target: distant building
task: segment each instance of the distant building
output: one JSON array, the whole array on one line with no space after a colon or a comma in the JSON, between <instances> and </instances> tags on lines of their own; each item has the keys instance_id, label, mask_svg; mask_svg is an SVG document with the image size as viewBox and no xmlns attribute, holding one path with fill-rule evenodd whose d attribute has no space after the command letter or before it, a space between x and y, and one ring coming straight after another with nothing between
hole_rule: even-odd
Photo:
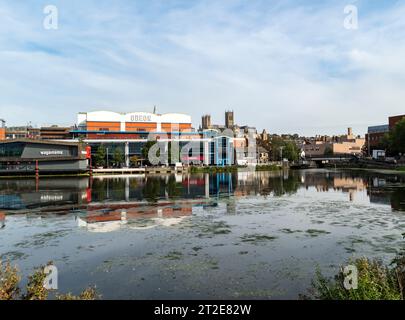
<instances>
[{"instance_id":1,"label":"distant building","mask_svg":"<svg viewBox=\"0 0 405 320\"><path fill-rule=\"evenodd\" d=\"M396 125L396 124L404 118L405 118L405 115L400 115L396 116L393 116L389 117L388 121L389 125L389 129L392 130Z\"/></svg>"},{"instance_id":2,"label":"distant building","mask_svg":"<svg viewBox=\"0 0 405 320\"><path fill-rule=\"evenodd\" d=\"M211 115L203 115L202 118L202 130L212 129L211 128Z\"/></svg>"},{"instance_id":3,"label":"distant building","mask_svg":"<svg viewBox=\"0 0 405 320\"><path fill-rule=\"evenodd\" d=\"M234 117L234 112L232 111L226 111L225 114L225 127L228 128L233 128L234 124L235 126Z\"/></svg>"},{"instance_id":4,"label":"distant building","mask_svg":"<svg viewBox=\"0 0 405 320\"><path fill-rule=\"evenodd\" d=\"M351 128L348 128L347 134L345 135L330 137L325 136L317 137L313 140L306 140L301 147L307 157L330 155L342 155L346 154L357 155L361 155L363 147L365 143L365 139L358 136L354 136Z\"/></svg>"},{"instance_id":5,"label":"distant building","mask_svg":"<svg viewBox=\"0 0 405 320\"><path fill-rule=\"evenodd\" d=\"M31 126L15 126L13 127L6 127L5 133L6 135L6 139L38 139L40 135L40 129L36 128L34 128Z\"/></svg>"},{"instance_id":6,"label":"distant building","mask_svg":"<svg viewBox=\"0 0 405 320\"><path fill-rule=\"evenodd\" d=\"M381 125L375 126L370 126L366 135L366 139L367 151L368 155L371 156L373 151L374 150L382 148L381 144L383 139L386 134L393 130L397 123L404 118L405 118L405 115L398 115L396 116L390 116L388 119L388 124Z\"/></svg>"},{"instance_id":7,"label":"distant building","mask_svg":"<svg viewBox=\"0 0 405 320\"><path fill-rule=\"evenodd\" d=\"M269 135L265 129L264 129L260 135L260 139L263 141L269 141Z\"/></svg>"},{"instance_id":8,"label":"distant building","mask_svg":"<svg viewBox=\"0 0 405 320\"><path fill-rule=\"evenodd\" d=\"M381 147L381 143L383 138L389 131L389 125L380 125L376 126L372 126L368 128L368 131L366 135L366 139L368 154L371 155L373 151L373 150L380 149Z\"/></svg>"},{"instance_id":9,"label":"distant building","mask_svg":"<svg viewBox=\"0 0 405 320\"><path fill-rule=\"evenodd\" d=\"M68 127L64 127L52 126L50 127L41 127L40 130L40 139L46 140L50 140L54 139L56 140L65 139L69 139L70 137L70 132L72 129Z\"/></svg>"},{"instance_id":10,"label":"distant building","mask_svg":"<svg viewBox=\"0 0 405 320\"><path fill-rule=\"evenodd\" d=\"M266 149L260 146L258 147L257 148L257 162L260 164L264 164L269 162L270 156L269 151Z\"/></svg>"}]
</instances>

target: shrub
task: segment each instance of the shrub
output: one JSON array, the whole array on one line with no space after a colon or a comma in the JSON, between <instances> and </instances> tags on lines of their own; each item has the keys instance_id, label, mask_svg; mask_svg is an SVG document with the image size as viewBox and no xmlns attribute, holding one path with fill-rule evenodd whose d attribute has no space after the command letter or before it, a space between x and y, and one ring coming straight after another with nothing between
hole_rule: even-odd
<instances>
[{"instance_id":1,"label":"shrub","mask_svg":"<svg viewBox=\"0 0 405 320\"><path fill-rule=\"evenodd\" d=\"M21 279L18 274L18 270L16 267L12 267L8 262L4 266L0 260L0 300L12 300L16 299L19 295L20 291L18 285Z\"/></svg>"},{"instance_id":2,"label":"shrub","mask_svg":"<svg viewBox=\"0 0 405 320\"><path fill-rule=\"evenodd\" d=\"M358 288L349 290L344 287L344 283L345 275L342 267L336 276L331 280L323 276L318 269L315 280L313 282L314 297L317 299L328 300L399 300L403 299L403 290L405 270L404 269L405 263L404 259L397 259L392 267L384 266L381 261L364 258L360 258L348 263L356 266L358 271Z\"/></svg>"},{"instance_id":3,"label":"shrub","mask_svg":"<svg viewBox=\"0 0 405 320\"><path fill-rule=\"evenodd\" d=\"M44 300L48 299L49 290L44 287L44 281L46 277L44 270L44 266L41 266L35 269L33 274L28 277L28 281L24 295L20 293L19 282L21 281L21 277L19 276L17 267L12 267L9 262L3 264L0 260L0 300L15 300L19 299L24 300ZM61 300L94 300L100 297L99 296L94 288L87 288L77 296L75 296L70 293L64 295L56 294L56 299ZM50 265L51 261L47 264Z\"/></svg>"}]
</instances>

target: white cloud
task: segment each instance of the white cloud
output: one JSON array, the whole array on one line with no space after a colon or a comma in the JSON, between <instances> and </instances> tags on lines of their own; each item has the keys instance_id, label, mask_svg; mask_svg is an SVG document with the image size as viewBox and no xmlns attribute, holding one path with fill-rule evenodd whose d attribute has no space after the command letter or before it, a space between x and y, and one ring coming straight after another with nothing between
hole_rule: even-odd
<instances>
[{"instance_id":1,"label":"white cloud","mask_svg":"<svg viewBox=\"0 0 405 320\"><path fill-rule=\"evenodd\" d=\"M358 31L349 31L343 28L343 8L341 0L328 5L294 4L294 1L263 1L187 2L171 7L159 2L136 7L128 0L114 6L104 2L99 7L95 2L72 5L65 1L60 1L60 31L47 32L39 27L41 14L28 16L21 6L0 6L0 14L6 18L0 22L0 38L0 85L3 93L0 98L0 116L12 124L24 123L30 120L36 123L73 123L78 111L110 108L122 111L151 109L156 104L159 112L186 112L191 114L197 127L202 113L212 113L215 122L223 122L223 112L229 108L235 109L237 122L267 129L271 132L296 132L306 134L341 133L350 125L359 133L364 133L368 125L384 123L388 115L404 113L405 43L402 36L405 23L405 5L369 10L359 8L360 26ZM38 112L20 113L24 108Z\"/></svg>"}]
</instances>

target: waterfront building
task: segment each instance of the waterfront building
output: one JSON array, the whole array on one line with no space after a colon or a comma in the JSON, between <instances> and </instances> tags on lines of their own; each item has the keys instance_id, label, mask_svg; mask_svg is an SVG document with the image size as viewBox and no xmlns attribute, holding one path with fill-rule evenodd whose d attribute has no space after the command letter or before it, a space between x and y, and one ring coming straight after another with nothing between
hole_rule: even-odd
<instances>
[{"instance_id":1,"label":"waterfront building","mask_svg":"<svg viewBox=\"0 0 405 320\"><path fill-rule=\"evenodd\" d=\"M157 134L166 134L170 137L173 135L182 135L192 131L191 116L179 113L157 114L145 112L124 113L120 113L108 111L96 111L94 112L83 112L78 114L77 123L78 129L71 132L75 135L79 135L89 139L138 139L147 137L149 133L153 132Z\"/></svg>"},{"instance_id":2,"label":"waterfront building","mask_svg":"<svg viewBox=\"0 0 405 320\"><path fill-rule=\"evenodd\" d=\"M387 133L390 131L388 123L387 125L370 126L366 135L367 148L367 152L370 156L373 152L373 150L380 149L382 140Z\"/></svg>"},{"instance_id":3,"label":"waterfront building","mask_svg":"<svg viewBox=\"0 0 405 320\"><path fill-rule=\"evenodd\" d=\"M169 145L178 147L179 152L177 161L170 157L172 162L182 162L183 164L224 166L249 163L255 164L256 155L255 144L249 141L251 128L246 126L239 129L244 134L237 134L231 129L226 130L225 126L212 126L209 114L203 117L204 127L210 127L195 132L189 115L177 113L160 114L144 112L122 113L107 111L96 111L78 113L76 124L70 128L66 127L53 126L34 128L30 126L6 128L6 141L18 143L20 139L38 139L38 141L77 143L82 142L90 147L91 156L95 157L102 144L106 154L105 163L107 167L114 162L114 154L120 153L123 157L123 166L128 167L142 163L146 160L142 151L148 140L156 140L160 149L167 156L159 158L158 164L167 165L169 161L168 151ZM228 121L228 126L233 120L233 111ZM18 156L11 160L18 162Z\"/></svg>"},{"instance_id":4,"label":"waterfront building","mask_svg":"<svg viewBox=\"0 0 405 320\"><path fill-rule=\"evenodd\" d=\"M256 153L249 155L247 140L250 127L244 128L244 135L236 137L232 130L224 131L226 126L216 126L211 124L211 118L208 114L202 117L202 128L210 127L197 132L192 128L191 116L178 113L171 113L162 115L144 112L120 113L104 111L78 113L77 129L71 131L73 141L81 140L91 146L92 154L96 153L101 143L106 148L108 160L118 147L124 155L124 161L126 168L131 165L130 161L131 157L142 158L142 150L149 138L157 141L161 150L168 151L168 145L176 143L181 151L178 160L184 164L226 166L235 164L246 158L256 158ZM162 159L161 164L168 164L168 159ZM254 163L253 159L248 163Z\"/></svg>"},{"instance_id":5,"label":"waterfront building","mask_svg":"<svg viewBox=\"0 0 405 320\"><path fill-rule=\"evenodd\" d=\"M405 118L405 115L398 115L396 116L390 116L388 119L388 124L373 126L368 127L368 131L366 135L367 151L368 155L371 156L374 150L381 149L384 136L390 132L396 125L399 121Z\"/></svg>"},{"instance_id":6,"label":"waterfront building","mask_svg":"<svg viewBox=\"0 0 405 320\"><path fill-rule=\"evenodd\" d=\"M352 128L348 128L348 131L346 135L336 136L331 137L323 136L318 136L313 139L307 139L300 148L304 151L306 156L309 157L329 155L360 155L365 144L365 139L360 137L353 134Z\"/></svg>"},{"instance_id":7,"label":"waterfront building","mask_svg":"<svg viewBox=\"0 0 405 320\"><path fill-rule=\"evenodd\" d=\"M70 173L84 172L88 171L89 167L90 150L80 143L49 141L26 139L19 139L15 140L4 140L0 142L0 175L17 174L56 173Z\"/></svg>"}]
</instances>

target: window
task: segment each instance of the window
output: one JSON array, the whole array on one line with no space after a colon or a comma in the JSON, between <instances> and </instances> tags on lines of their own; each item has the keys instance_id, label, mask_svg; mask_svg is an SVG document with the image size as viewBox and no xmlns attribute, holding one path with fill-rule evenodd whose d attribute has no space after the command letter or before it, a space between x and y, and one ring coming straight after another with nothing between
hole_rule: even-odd
<instances>
[{"instance_id":1,"label":"window","mask_svg":"<svg viewBox=\"0 0 405 320\"><path fill-rule=\"evenodd\" d=\"M25 146L25 144L21 143L7 143L3 144L0 144L0 157L21 157L22 154Z\"/></svg>"}]
</instances>

